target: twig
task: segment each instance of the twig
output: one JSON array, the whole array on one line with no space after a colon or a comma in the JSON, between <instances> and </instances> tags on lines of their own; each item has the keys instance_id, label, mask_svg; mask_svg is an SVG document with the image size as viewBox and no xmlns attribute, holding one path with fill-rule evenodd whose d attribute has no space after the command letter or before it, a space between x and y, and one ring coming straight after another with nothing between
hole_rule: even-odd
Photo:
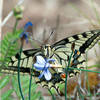
<instances>
[{"instance_id":1,"label":"twig","mask_svg":"<svg viewBox=\"0 0 100 100\"><path fill-rule=\"evenodd\" d=\"M0 27L3 27L6 23L11 17L13 15L13 11L11 11L5 18L1 24ZM20 5L25 1L23 0L19 0L19 1L16 6ZM0 2L0 4L1 4L1 3Z\"/></svg>"},{"instance_id":2,"label":"twig","mask_svg":"<svg viewBox=\"0 0 100 100\"><path fill-rule=\"evenodd\" d=\"M0 39L1 39L2 27L1 28L2 20L2 16L3 4L3 0L0 0Z\"/></svg>"},{"instance_id":3,"label":"twig","mask_svg":"<svg viewBox=\"0 0 100 100\"><path fill-rule=\"evenodd\" d=\"M1 33L2 33L1 23L2 23L2 9L3 9L3 0L0 0L0 40L1 40ZM0 99L1 99L1 91L0 91ZM0 45L1 46L1 44ZM1 43L1 42L0 43ZM0 55L1 56L1 55Z\"/></svg>"}]
</instances>

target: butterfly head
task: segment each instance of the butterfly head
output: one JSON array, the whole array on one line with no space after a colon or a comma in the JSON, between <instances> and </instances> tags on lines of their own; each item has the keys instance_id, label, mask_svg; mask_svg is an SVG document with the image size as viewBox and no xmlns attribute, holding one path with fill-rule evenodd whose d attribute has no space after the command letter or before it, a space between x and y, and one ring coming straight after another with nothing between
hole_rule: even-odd
<instances>
[{"instance_id":1,"label":"butterfly head","mask_svg":"<svg viewBox=\"0 0 100 100\"><path fill-rule=\"evenodd\" d=\"M43 55L46 57L50 58L53 54L53 52L50 45L49 44L45 44L47 45L44 45L41 47Z\"/></svg>"}]
</instances>

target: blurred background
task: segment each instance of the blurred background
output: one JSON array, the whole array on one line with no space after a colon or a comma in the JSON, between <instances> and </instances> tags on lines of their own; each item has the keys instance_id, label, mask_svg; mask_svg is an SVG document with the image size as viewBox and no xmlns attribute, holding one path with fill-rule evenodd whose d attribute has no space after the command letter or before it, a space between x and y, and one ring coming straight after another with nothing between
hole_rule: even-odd
<instances>
[{"instance_id":1,"label":"blurred background","mask_svg":"<svg viewBox=\"0 0 100 100\"><path fill-rule=\"evenodd\" d=\"M18 27L19 28L23 28L26 22L31 21L33 24L33 39L38 43L41 45L42 44L46 44L45 41L49 36L52 31L54 31L54 32L50 38L49 40L49 44L53 44L54 42L62 39L69 36L83 32L96 29L99 29L100 25L100 15L99 17L100 7L99 8L100 1L98 0L59 0L33 0L27 1L29 0L24 0L24 1L22 4L22 5L24 9L23 15L23 19L19 22ZM9 14L16 5L18 2L18 0L4 0L3 3L3 15L2 20ZM8 32L11 32L14 26L15 20L16 19L12 16L6 23L2 28L2 36ZM95 58L95 54L94 56L93 54L88 56L93 59ZM97 53L100 53L99 50L100 49L97 49ZM30 48L35 48L32 46L30 46ZM25 50L27 47L28 46L25 46ZM93 50L90 51L93 52ZM96 46L97 48L97 45ZM28 47L29 49L29 46Z\"/></svg>"},{"instance_id":2,"label":"blurred background","mask_svg":"<svg viewBox=\"0 0 100 100\"><path fill-rule=\"evenodd\" d=\"M54 31L54 32L47 43L52 44L56 42L57 41L69 36L83 32L96 29L100 29L100 0L24 0L24 1L22 4L23 8L24 6L23 18L19 23L17 28L23 28L26 22L30 21L33 23L33 27L32 32L33 30L33 38L39 45L44 44L46 44L44 40L46 40L49 36L52 31ZM99 47L97 43L95 46L95 47L88 51L88 66L93 65L98 62L100 63L100 45ZM4 0L3 3L2 22L8 14L9 14L19 1L20 0ZM2 39L7 32L11 32L13 28L15 22L15 18L12 16L6 23L2 28ZM47 97L49 96L47 90L40 87L39 86L38 90L42 91L43 97L44 95L45 100L51 100L51 97ZM96 85L100 84L100 75L96 74L96 75L93 74L94 77L99 79L99 83L98 81ZM29 46L25 45L24 49L30 48L34 48L31 44ZM73 83L73 79L70 79L72 80L68 83ZM4 94L5 89L3 89L2 91ZM61 98L59 99L59 98L56 100L61 100ZM18 99L13 99L16 100ZM75 84L77 84L76 82ZM77 100L76 98L75 100ZM95 100L94 98L93 100ZM98 100L100 100L99 98Z\"/></svg>"}]
</instances>

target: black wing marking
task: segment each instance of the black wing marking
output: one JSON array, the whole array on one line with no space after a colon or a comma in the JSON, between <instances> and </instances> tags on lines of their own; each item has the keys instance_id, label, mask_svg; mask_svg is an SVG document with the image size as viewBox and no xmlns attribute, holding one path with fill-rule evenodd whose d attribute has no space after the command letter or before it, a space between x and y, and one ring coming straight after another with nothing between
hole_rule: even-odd
<instances>
[{"instance_id":1,"label":"black wing marking","mask_svg":"<svg viewBox=\"0 0 100 100\"><path fill-rule=\"evenodd\" d=\"M30 74L32 72L33 72L35 77L38 77L40 75L40 72L37 71L31 68L26 68L24 66L21 66L21 68L20 68L20 73L22 73L24 75L26 73L26 74ZM16 66L3 67L1 71L2 73L6 73L6 74L15 74L15 75L18 74L16 72L18 72L18 67ZM15 73L14 73L15 72Z\"/></svg>"},{"instance_id":2,"label":"black wing marking","mask_svg":"<svg viewBox=\"0 0 100 100\"><path fill-rule=\"evenodd\" d=\"M19 66L22 67L22 66L25 67L31 67L33 63L33 58L36 54L40 53L40 48L36 49L34 49L24 50L22 53L20 63L21 66ZM11 62L9 62L9 66L17 66L19 57L19 56L18 52L16 55L11 58Z\"/></svg>"},{"instance_id":3,"label":"black wing marking","mask_svg":"<svg viewBox=\"0 0 100 100\"><path fill-rule=\"evenodd\" d=\"M93 33L93 37L92 35L87 41L86 40L84 44L82 44L82 45L79 49L79 50L81 53L85 53L85 51L88 47L90 49L91 48L96 44L99 39L100 41L100 33L99 31L96 35L94 31L90 31ZM95 40L95 41L94 42L94 40Z\"/></svg>"},{"instance_id":4,"label":"black wing marking","mask_svg":"<svg viewBox=\"0 0 100 100\"><path fill-rule=\"evenodd\" d=\"M61 76L62 73L53 73L52 76L51 80L48 81L47 82L43 76L39 81L37 78L35 79L37 84L43 85L41 86L44 87L48 89L55 89L58 94L60 95L59 84L65 83L64 82L64 81ZM38 80L38 81L37 82L37 80Z\"/></svg>"},{"instance_id":5,"label":"black wing marking","mask_svg":"<svg viewBox=\"0 0 100 100\"><path fill-rule=\"evenodd\" d=\"M40 80L38 77L40 74L40 72L35 70L35 69L30 68L26 68L22 66L20 69L20 71L21 75L30 74L32 73L34 75L32 75L34 78L37 84L43 85L41 86L49 89L55 88L54 89L58 92L56 93L60 94L59 85L57 84L61 83L64 83L64 81L61 77L61 73L56 73L58 72L52 73L52 77L51 80L47 81L43 76ZM12 74L13 72L17 72L13 74L16 75L17 75L18 69L18 67L16 66L8 66L10 67L6 67L2 68L2 69L1 73Z\"/></svg>"},{"instance_id":6,"label":"black wing marking","mask_svg":"<svg viewBox=\"0 0 100 100\"><path fill-rule=\"evenodd\" d=\"M81 53L85 53L86 49L90 48L94 46L99 39L100 41L100 30L94 30L90 31L84 32L83 33L75 35L72 36L61 40L52 45L51 48L55 48L56 50L60 48L60 47L63 48L61 47L66 45L66 46L68 49L67 44L70 44L74 42L76 47L78 48Z\"/></svg>"}]
</instances>

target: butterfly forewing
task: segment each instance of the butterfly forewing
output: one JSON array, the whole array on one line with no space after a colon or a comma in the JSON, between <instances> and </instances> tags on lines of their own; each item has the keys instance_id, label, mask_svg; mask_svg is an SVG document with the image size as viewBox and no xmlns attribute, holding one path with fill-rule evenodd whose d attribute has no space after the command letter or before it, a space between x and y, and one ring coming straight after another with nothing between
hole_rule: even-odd
<instances>
[{"instance_id":1,"label":"butterfly forewing","mask_svg":"<svg viewBox=\"0 0 100 100\"><path fill-rule=\"evenodd\" d=\"M61 40L62 41L59 41L53 44L51 47L56 49L56 50L60 48L64 49L62 48L64 47L65 48L64 46L66 45L66 49L71 52L72 51L67 49L71 49L71 44L74 43L75 43L75 48L79 50L80 50L81 53L85 53L85 50L89 48L94 47L92 46L96 44L95 43L100 39L100 30L93 30L91 31L85 32L75 35L72 36ZM80 49L83 48L83 50ZM85 44L85 48L84 46Z\"/></svg>"},{"instance_id":2,"label":"butterfly forewing","mask_svg":"<svg viewBox=\"0 0 100 100\"><path fill-rule=\"evenodd\" d=\"M74 49L79 51L80 52L80 56L79 59L83 60L81 59L85 59L82 57L83 52L84 53L89 49L95 45L96 43L100 38L100 30L92 30L94 31L90 31L82 33L77 35L72 35L74 36L69 37L57 42L50 47L54 49L54 55L56 58L57 60L58 58L59 63L63 65L64 66L65 66L67 62L68 65L68 60L70 59L68 59L72 52L71 48L73 43L75 43L75 48Z\"/></svg>"}]
</instances>

